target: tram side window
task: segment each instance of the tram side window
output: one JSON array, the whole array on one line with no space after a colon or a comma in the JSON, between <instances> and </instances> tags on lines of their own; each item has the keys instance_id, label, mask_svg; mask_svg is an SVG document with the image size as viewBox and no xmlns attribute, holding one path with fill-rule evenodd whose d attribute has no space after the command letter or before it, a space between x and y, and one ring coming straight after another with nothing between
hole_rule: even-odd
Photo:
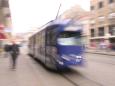
<instances>
[{"instance_id":1,"label":"tram side window","mask_svg":"<svg viewBox=\"0 0 115 86\"><path fill-rule=\"evenodd\" d=\"M56 45L56 37L55 30L48 30L47 35L47 45Z\"/></svg>"}]
</instances>

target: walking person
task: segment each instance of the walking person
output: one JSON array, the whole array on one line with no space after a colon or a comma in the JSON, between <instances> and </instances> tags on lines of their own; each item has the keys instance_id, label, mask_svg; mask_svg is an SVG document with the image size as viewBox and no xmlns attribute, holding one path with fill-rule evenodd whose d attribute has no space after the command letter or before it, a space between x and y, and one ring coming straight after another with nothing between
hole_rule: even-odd
<instances>
[{"instance_id":1,"label":"walking person","mask_svg":"<svg viewBox=\"0 0 115 86\"><path fill-rule=\"evenodd\" d=\"M4 57L8 57L9 56L10 46L11 45L7 44L5 45L4 46Z\"/></svg>"},{"instance_id":2,"label":"walking person","mask_svg":"<svg viewBox=\"0 0 115 86\"><path fill-rule=\"evenodd\" d=\"M16 63L18 56L20 52L19 47L17 44L13 43L10 47L11 60L12 64L12 69L15 69L16 67Z\"/></svg>"}]
</instances>

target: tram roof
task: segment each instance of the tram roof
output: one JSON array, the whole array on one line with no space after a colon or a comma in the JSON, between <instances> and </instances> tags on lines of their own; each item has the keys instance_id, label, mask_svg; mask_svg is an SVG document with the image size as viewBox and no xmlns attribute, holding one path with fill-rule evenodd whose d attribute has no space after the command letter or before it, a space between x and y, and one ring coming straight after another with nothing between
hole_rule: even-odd
<instances>
[{"instance_id":1,"label":"tram roof","mask_svg":"<svg viewBox=\"0 0 115 86\"><path fill-rule=\"evenodd\" d=\"M70 25L74 22L70 19L63 20L59 19L55 19L57 20L52 20L48 22L42 26L38 28L38 32L37 30L33 35L34 35L39 32L43 30L48 27L56 26L60 25L61 26L70 26L68 27L65 29L63 30L65 31L76 31L81 29L82 28L81 24L80 24L76 26L72 25L74 26Z\"/></svg>"}]
</instances>

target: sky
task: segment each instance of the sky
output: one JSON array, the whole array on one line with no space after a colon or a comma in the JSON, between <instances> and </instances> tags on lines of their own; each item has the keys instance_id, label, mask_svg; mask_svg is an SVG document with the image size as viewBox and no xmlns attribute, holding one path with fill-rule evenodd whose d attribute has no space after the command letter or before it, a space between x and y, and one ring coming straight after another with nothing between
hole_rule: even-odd
<instances>
[{"instance_id":1,"label":"sky","mask_svg":"<svg viewBox=\"0 0 115 86\"><path fill-rule=\"evenodd\" d=\"M60 7L59 15L63 13L65 11L73 6L75 6L77 4L81 5L85 10L89 10L89 0L9 0L11 15L12 21L12 25L13 33L24 33L29 31L33 29L34 28L35 28L39 27L43 25L51 20L55 19L56 17L59 6L61 3L61 9Z\"/></svg>"}]
</instances>

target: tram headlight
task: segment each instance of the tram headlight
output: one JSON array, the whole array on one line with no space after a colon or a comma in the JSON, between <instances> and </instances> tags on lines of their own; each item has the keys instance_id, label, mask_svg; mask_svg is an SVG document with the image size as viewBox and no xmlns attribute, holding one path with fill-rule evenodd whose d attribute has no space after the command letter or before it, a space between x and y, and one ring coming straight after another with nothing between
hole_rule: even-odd
<instances>
[{"instance_id":1,"label":"tram headlight","mask_svg":"<svg viewBox=\"0 0 115 86\"><path fill-rule=\"evenodd\" d=\"M82 59L82 56L76 56L77 59Z\"/></svg>"},{"instance_id":2,"label":"tram headlight","mask_svg":"<svg viewBox=\"0 0 115 86\"><path fill-rule=\"evenodd\" d=\"M82 58L82 56L76 56L76 62L81 62Z\"/></svg>"}]
</instances>

